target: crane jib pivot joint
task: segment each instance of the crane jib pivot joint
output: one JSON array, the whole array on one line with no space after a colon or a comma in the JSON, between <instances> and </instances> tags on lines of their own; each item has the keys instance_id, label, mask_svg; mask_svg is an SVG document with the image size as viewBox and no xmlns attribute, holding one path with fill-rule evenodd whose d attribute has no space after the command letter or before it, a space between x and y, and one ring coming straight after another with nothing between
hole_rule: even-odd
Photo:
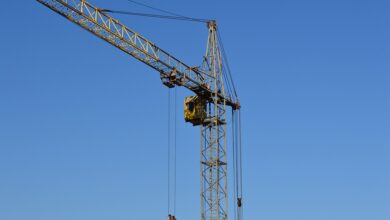
<instances>
[{"instance_id":1,"label":"crane jib pivot joint","mask_svg":"<svg viewBox=\"0 0 390 220\"><path fill-rule=\"evenodd\" d=\"M216 30L217 28L217 24L216 20L211 20L207 22L207 25L209 29L211 29Z\"/></svg>"}]
</instances>

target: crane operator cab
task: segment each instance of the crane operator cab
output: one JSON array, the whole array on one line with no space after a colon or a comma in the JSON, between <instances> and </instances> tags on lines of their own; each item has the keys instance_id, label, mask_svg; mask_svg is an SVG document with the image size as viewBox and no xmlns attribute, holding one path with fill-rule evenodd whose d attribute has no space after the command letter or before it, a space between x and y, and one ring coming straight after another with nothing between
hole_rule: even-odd
<instances>
[{"instance_id":1,"label":"crane operator cab","mask_svg":"<svg viewBox=\"0 0 390 220\"><path fill-rule=\"evenodd\" d=\"M206 102L197 96L190 96L185 98L184 105L184 114L185 120L186 122L190 122L195 126L202 124L207 115L206 110Z\"/></svg>"}]
</instances>

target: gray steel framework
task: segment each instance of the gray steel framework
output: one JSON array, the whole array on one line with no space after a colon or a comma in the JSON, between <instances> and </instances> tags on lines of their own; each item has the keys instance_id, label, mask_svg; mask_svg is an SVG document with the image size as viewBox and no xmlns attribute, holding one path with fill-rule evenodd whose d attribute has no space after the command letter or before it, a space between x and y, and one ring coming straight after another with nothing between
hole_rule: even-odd
<instances>
[{"instance_id":1,"label":"gray steel framework","mask_svg":"<svg viewBox=\"0 0 390 220\"><path fill-rule=\"evenodd\" d=\"M223 82L222 65L222 60L220 51L218 45L216 29L218 24L214 21L208 23L209 33L205 59L203 66L204 70L208 72L211 77L206 78L208 85L211 85L215 95L207 102L207 117L204 124L201 127L201 215L201 220L228 220L228 193L227 170L226 139L226 102L220 102L217 94L224 96L225 90Z\"/></svg>"}]
</instances>

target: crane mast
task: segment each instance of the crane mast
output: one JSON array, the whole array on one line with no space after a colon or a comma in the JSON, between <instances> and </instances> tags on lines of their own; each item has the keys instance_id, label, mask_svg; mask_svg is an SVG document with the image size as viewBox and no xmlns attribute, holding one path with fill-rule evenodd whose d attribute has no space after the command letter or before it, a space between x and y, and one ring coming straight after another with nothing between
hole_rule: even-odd
<instances>
[{"instance_id":1,"label":"crane mast","mask_svg":"<svg viewBox=\"0 0 390 220\"><path fill-rule=\"evenodd\" d=\"M227 136L226 109L228 105L234 110L240 109L240 104L237 97L225 91L222 60L217 34L217 25L215 21L207 22L208 32L207 47L202 66L198 67L192 67L186 64L110 16L102 10L83 0L36 0L86 30L149 66L158 71L163 84L170 88L177 86L183 86L196 94L187 98L185 104L185 120L200 127L201 138L200 165L201 181L200 185L201 205L201 220L224 220L228 219Z\"/></svg>"},{"instance_id":2,"label":"crane mast","mask_svg":"<svg viewBox=\"0 0 390 220\"><path fill-rule=\"evenodd\" d=\"M217 25L215 21L210 21L208 25L209 32L208 37L207 48L203 68L209 72L208 83L214 92L212 99L207 102L206 107L207 116L201 127L201 215L201 220L224 220L228 219L228 188L227 175L226 132L226 102L220 102L217 94L225 95L225 91L222 73L222 58L218 46L217 35L216 31Z\"/></svg>"}]
</instances>

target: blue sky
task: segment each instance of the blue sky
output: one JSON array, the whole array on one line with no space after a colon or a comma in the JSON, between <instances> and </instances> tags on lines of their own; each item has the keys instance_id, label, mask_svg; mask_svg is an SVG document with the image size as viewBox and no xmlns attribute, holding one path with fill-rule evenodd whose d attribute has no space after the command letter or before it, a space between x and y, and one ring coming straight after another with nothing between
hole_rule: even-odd
<instances>
[{"instance_id":1,"label":"blue sky","mask_svg":"<svg viewBox=\"0 0 390 220\"><path fill-rule=\"evenodd\" d=\"M182 14L195 17L217 18L242 104L243 123L245 219L290 220L390 220L390 1L330 0L326 1L208 1L204 0L184 2L176 0L158 1L147 0L142 2ZM2 31L0 45L0 219L5 220L164 219L167 214L166 166L167 132L167 92L155 71L88 33L34 1L7 1L0 16ZM178 219L199 220L199 129L184 123L181 102L189 92L178 88L178 184L177 213ZM201 24L154 20L143 18L119 17L124 23L191 65L198 65L205 50L207 29ZM109 1L92 0L96 6L116 9L151 12L122 0Z\"/></svg>"}]
</instances>

